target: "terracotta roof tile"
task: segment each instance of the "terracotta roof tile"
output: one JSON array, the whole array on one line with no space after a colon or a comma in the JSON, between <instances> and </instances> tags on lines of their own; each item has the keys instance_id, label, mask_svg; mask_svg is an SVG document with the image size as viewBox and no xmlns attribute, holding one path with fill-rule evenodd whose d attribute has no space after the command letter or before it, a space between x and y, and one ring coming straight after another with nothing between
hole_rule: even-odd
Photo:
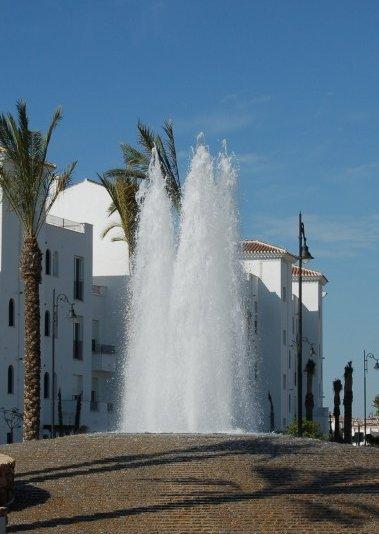
<instances>
[{"instance_id":1,"label":"terracotta roof tile","mask_svg":"<svg viewBox=\"0 0 379 534\"><path fill-rule=\"evenodd\" d=\"M242 240L242 249L244 253L249 254L257 255L274 256L272 257L287 255L294 257L296 256L285 249L262 241L256 240Z\"/></svg>"}]
</instances>

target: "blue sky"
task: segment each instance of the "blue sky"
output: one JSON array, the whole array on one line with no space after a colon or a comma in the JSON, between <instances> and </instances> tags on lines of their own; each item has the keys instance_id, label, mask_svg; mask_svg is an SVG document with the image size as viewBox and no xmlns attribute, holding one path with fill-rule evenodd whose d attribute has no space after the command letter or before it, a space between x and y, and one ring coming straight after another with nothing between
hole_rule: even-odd
<instances>
[{"instance_id":1,"label":"blue sky","mask_svg":"<svg viewBox=\"0 0 379 534\"><path fill-rule=\"evenodd\" d=\"M342 376L345 362L353 360L355 414L362 413L362 349L379 353L378 307L379 184L379 112L378 101L379 73L379 4L375 1L331 1L175 0L75 0L18 0L0 0L0 47L1 51L0 110L13 110L17 97L26 98L35 127L43 128L56 105L63 105L64 117L49 157L60 164L79 159L76 178L96 177L96 173L120 164L119 142L133 142L138 118L157 128L167 117L174 120L181 167L185 172L190 147L194 145L198 132L203 131L211 148L216 151L224 137L239 159L241 228L243 237L263 238L296 250L296 218L300 208L303 212L311 250L316 259L312 266L325 272L330 281L325 302L325 400L332 406L331 381ZM379 393L379 373L370 368L368 379L368 399Z\"/></svg>"}]
</instances>

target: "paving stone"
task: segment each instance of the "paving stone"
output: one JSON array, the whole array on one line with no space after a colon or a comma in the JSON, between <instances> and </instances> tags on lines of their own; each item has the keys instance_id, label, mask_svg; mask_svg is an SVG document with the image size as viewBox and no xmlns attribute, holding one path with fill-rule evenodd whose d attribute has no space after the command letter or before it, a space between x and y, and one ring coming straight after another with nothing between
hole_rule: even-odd
<instances>
[{"instance_id":1,"label":"paving stone","mask_svg":"<svg viewBox=\"0 0 379 534\"><path fill-rule=\"evenodd\" d=\"M148 533L268 533L379 532L379 450L275 435L248 436L244 435L155 435L95 434L82 435L4 446L0 450L16 459L16 500L9 514L8 532L101 533L135 532Z\"/></svg>"}]
</instances>

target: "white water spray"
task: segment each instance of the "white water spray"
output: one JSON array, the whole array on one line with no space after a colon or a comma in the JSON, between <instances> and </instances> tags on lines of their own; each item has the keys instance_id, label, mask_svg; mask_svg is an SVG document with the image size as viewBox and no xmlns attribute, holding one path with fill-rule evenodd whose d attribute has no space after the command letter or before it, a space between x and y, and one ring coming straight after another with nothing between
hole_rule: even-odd
<instances>
[{"instance_id":1,"label":"white water spray","mask_svg":"<svg viewBox=\"0 0 379 534\"><path fill-rule=\"evenodd\" d=\"M223 153L215 164L205 146L201 145L195 151L183 193L178 241L175 251L172 212L157 158L154 153L149 173L150 180L142 204L132 280L131 311L129 321L127 361L122 429L131 432L230 432L237 429L250 430L254 429L254 409L245 339L245 322L240 265L238 257L238 221L234 200L236 177L229 158Z\"/></svg>"}]
</instances>

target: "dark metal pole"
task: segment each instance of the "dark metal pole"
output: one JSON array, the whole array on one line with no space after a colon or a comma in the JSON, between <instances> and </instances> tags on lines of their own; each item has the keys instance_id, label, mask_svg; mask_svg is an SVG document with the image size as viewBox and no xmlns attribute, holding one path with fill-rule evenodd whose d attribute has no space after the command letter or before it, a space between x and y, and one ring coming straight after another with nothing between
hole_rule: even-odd
<instances>
[{"instance_id":1,"label":"dark metal pole","mask_svg":"<svg viewBox=\"0 0 379 534\"><path fill-rule=\"evenodd\" d=\"M302 341L302 293L302 257L303 239L302 216L300 211L299 216L299 276L298 281L299 285L298 312L298 348L297 371L297 384L298 406L298 412L297 416L298 424L298 435L301 436L302 434Z\"/></svg>"},{"instance_id":2,"label":"dark metal pole","mask_svg":"<svg viewBox=\"0 0 379 534\"><path fill-rule=\"evenodd\" d=\"M55 287L53 290L53 309L52 332L52 389L51 387L52 394L52 403L51 426L51 437L54 438L55 436L55 378L54 380L55 374L55 345L56 323L57 305L55 295Z\"/></svg>"},{"instance_id":3,"label":"dark metal pole","mask_svg":"<svg viewBox=\"0 0 379 534\"><path fill-rule=\"evenodd\" d=\"M367 365L367 361L366 352L364 349L364 444L366 447L366 434L367 430L366 425L367 427L367 423L366 418L367 420L366 413L366 379Z\"/></svg>"}]
</instances>

